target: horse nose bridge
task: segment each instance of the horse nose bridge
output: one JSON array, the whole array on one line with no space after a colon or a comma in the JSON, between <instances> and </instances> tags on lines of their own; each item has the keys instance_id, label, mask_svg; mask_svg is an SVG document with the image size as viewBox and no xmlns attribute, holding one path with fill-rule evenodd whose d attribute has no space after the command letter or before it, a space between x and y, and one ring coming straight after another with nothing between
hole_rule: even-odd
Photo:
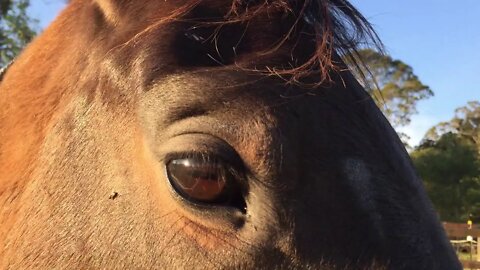
<instances>
[{"instance_id":1,"label":"horse nose bridge","mask_svg":"<svg viewBox=\"0 0 480 270\"><path fill-rule=\"evenodd\" d=\"M335 226L343 226L339 223L348 221L343 214L336 212L332 203L334 194L325 194L325 190L332 190L328 183L329 174L321 171L313 172L313 164L306 163L302 169L281 170L276 179L272 180L272 186L264 183L255 183L250 190L250 194L247 199L247 213L249 217L249 222L252 227L257 238L269 241L276 250L285 256L294 260L309 260L314 261L321 255L328 251L328 246L333 244L340 235L333 235ZM344 210L343 203L339 202L338 207L339 211ZM284 162L288 163L289 158L284 157ZM340 220L335 220L336 216Z\"/></svg>"},{"instance_id":2,"label":"horse nose bridge","mask_svg":"<svg viewBox=\"0 0 480 270\"><path fill-rule=\"evenodd\" d=\"M252 238L273 250L289 260L294 262L298 261L307 260L315 261L317 256L322 253L323 248L319 247L324 245L320 236L324 234L322 222L315 222L318 217L318 212L314 209L308 209L307 205L303 204L301 199L291 197L296 193L291 190L284 190L278 191L262 191L254 190L254 195L250 195L247 201L248 207L247 213L248 217L248 224Z\"/></svg>"},{"instance_id":3,"label":"horse nose bridge","mask_svg":"<svg viewBox=\"0 0 480 270\"><path fill-rule=\"evenodd\" d=\"M261 159L255 167L259 178L250 180L250 190L247 202L250 213L261 217L273 222L285 231L292 230L295 217L294 213L305 210L303 200L315 201L317 187L309 180L315 173L315 165L304 153L305 147L314 147L311 135L303 135L309 116L299 117L299 113L293 105L282 110L268 111L269 117L275 125L262 125L262 135L257 135L257 138L268 138L264 140L251 140L259 144L249 143L251 152Z\"/></svg>"},{"instance_id":4,"label":"horse nose bridge","mask_svg":"<svg viewBox=\"0 0 480 270\"><path fill-rule=\"evenodd\" d=\"M321 233L321 224L316 222L320 215L319 214L320 209L314 209L317 205L313 202L317 195L315 191L295 185L289 185L290 180L281 180L273 185L268 186L264 183L256 183L251 186L250 193L247 198L247 211L248 221L257 239L264 239L269 242L280 252L287 256L292 258L296 256L298 250L302 250L309 244L306 235L311 235ZM279 177L287 175L295 178L295 174L285 174Z\"/></svg>"}]
</instances>

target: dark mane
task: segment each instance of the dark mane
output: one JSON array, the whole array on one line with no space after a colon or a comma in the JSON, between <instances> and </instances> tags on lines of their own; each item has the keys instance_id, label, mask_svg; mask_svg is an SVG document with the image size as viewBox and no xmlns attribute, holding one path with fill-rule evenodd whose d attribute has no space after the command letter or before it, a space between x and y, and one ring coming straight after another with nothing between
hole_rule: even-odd
<instances>
[{"instance_id":1,"label":"dark mane","mask_svg":"<svg viewBox=\"0 0 480 270\"><path fill-rule=\"evenodd\" d=\"M293 15L296 19L289 32L274 49L279 48L285 41L301 32L306 33L315 44L315 49L304 62L289 69L275 70L280 75L291 75L292 81L297 81L314 73L320 76L319 84L325 81L330 81L330 71L340 71L345 67L337 55L341 58L345 57L356 70L363 64L357 50L363 46L371 46L383 52L383 45L372 27L365 17L353 6L347 0L288 0L260 1L234 0L232 6L231 13L243 19L253 16L257 13L266 13L264 11L273 6L283 8L285 13ZM250 2L260 2L256 8L248 9Z\"/></svg>"},{"instance_id":2,"label":"dark mane","mask_svg":"<svg viewBox=\"0 0 480 270\"><path fill-rule=\"evenodd\" d=\"M217 43L217 37L223 27L234 24L247 24L254 20L261 20L267 22L276 15L287 28L281 36L276 37L277 41L272 44L262 44L254 54L264 57L277 54L290 55L291 59L285 64L262 67L254 67L257 71L280 76L291 82L302 82L303 79L312 75L317 76L313 84L317 86L325 82L331 82L330 74L346 69L343 59L359 74L366 70L357 52L361 48L368 46L383 52L383 45L371 25L362 14L346 0L233 0L230 7L225 7L224 1L192 0L168 15L159 18L157 22L134 37L135 39L159 25L167 22L178 21L186 21L198 23L196 27L202 25L216 26L214 33L205 42ZM218 10L224 10L224 14L217 14L213 17L202 17L188 15L204 5L210 7L215 6L218 1ZM300 57L295 56L299 53L295 51L297 44L309 44L309 51Z\"/></svg>"}]
</instances>

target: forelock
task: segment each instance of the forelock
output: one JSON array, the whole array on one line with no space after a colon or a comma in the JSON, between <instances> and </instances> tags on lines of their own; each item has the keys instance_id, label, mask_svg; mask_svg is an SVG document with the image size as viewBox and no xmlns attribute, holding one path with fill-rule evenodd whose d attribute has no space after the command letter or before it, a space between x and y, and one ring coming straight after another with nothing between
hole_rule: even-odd
<instances>
[{"instance_id":1,"label":"forelock","mask_svg":"<svg viewBox=\"0 0 480 270\"><path fill-rule=\"evenodd\" d=\"M332 81L331 76L332 72L338 72L347 69L346 62L362 76L366 69L357 51L366 47L373 47L379 51L383 51L382 44L372 27L362 14L346 0L234 0L230 1L212 0L192 0L186 2L167 15L158 19L154 27L167 22L188 20L220 27L230 24L247 24L252 21L260 19L264 21L272 19L272 22L278 22L278 17L288 30L275 41L259 49L264 56L270 54L278 54L280 49L285 49L285 46L295 47L300 43L306 43L311 44L306 56L299 61L297 59L286 65L268 67L260 71L288 78L289 82L301 82L304 78L315 76L314 85ZM212 17L210 13L203 15L194 12L203 6L223 12ZM293 54L293 48L290 52L283 50L283 54ZM190 16L193 12L196 16Z\"/></svg>"}]
</instances>

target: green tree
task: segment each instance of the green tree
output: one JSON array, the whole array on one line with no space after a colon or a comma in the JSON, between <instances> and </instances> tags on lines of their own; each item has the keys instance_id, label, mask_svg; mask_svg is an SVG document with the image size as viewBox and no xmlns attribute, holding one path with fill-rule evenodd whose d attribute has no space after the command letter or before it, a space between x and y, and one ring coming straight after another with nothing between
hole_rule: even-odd
<instances>
[{"instance_id":1,"label":"green tree","mask_svg":"<svg viewBox=\"0 0 480 270\"><path fill-rule=\"evenodd\" d=\"M480 219L480 162L478 153L474 144L466 138L454 133L445 133L439 137L437 141L426 140L414 151L410 154L419 174L423 180L428 193L442 220L461 222L465 221L470 213L478 220Z\"/></svg>"},{"instance_id":2,"label":"green tree","mask_svg":"<svg viewBox=\"0 0 480 270\"><path fill-rule=\"evenodd\" d=\"M27 14L27 9L30 3L30 0L0 0L0 67L3 67L16 57L28 42L30 42L36 33L35 28L37 21L28 17Z\"/></svg>"},{"instance_id":3,"label":"green tree","mask_svg":"<svg viewBox=\"0 0 480 270\"><path fill-rule=\"evenodd\" d=\"M424 85L414 73L412 67L400 60L396 60L391 57L369 49L359 50L359 55L368 68L368 71L364 69L362 71L366 77L364 81L366 89L374 99L394 127L404 126L410 123L412 115L417 113L416 106L419 101L433 96L433 91L426 85Z\"/></svg>"},{"instance_id":4,"label":"green tree","mask_svg":"<svg viewBox=\"0 0 480 270\"><path fill-rule=\"evenodd\" d=\"M395 129L408 125L411 120L411 116L417 113L416 107L418 102L433 96L433 92L428 86L423 84L414 72L412 67L400 60L393 59L392 57L370 49L363 49L358 52L358 56L367 68L353 66L354 73L381 110ZM405 146L411 149L407 142L410 138L405 134L397 131ZM349 64L348 58L344 60Z\"/></svg>"},{"instance_id":5,"label":"green tree","mask_svg":"<svg viewBox=\"0 0 480 270\"><path fill-rule=\"evenodd\" d=\"M426 134L424 140L437 140L441 136L446 133L450 132L455 133L464 138L470 141L475 144L479 153L480 153L480 101L471 101L466 104L468 105L455 109L455 116L451 120L447 122L443 122L431 128Z\"/></svg>"}]
</instances>

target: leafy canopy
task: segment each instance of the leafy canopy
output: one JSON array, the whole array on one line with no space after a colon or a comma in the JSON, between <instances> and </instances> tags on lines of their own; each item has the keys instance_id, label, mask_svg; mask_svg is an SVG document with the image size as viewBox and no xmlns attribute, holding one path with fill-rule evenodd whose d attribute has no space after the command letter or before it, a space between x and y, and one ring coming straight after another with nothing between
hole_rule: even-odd
<instances>
[{"instance_id":1,"label":"leafy canopy","mask_svg":"<svg viewBox=\"0 0 480 270\"><path fill-rule=\"evenodd\" d=\"M418 172L422 178L429 195L442 220L458 222L463 222L468 218L469 214L473 214L473 217L480 221L480 159L475 145L469 140L455 133L445 133L439 137L438 141L426 141L414 151L410 154Z\"/></svg>"},{"instance_id":2,"label":"leafy canopy","mask_svg":"<svg viewBox=\"0 0 480 270\"><path fill-rule=\"evenodd\" d=\"M27 14L27 9L30 3L30 0L0 0L0 68L6 65L16 57L29 41L30 42L36 34L35 27L37 21L28 17Z\"/></svg>"},{"instance_id":3,"label":"leafy canopy","mask_svg":"<svg viewBox=\"0 0 480 270\"><path fill-rule=\"evenodd\" d=\"M455 109L455 116L451 120L447 122L443 122L431 128L427 133L424 138L424 142L429 141L435 141L444 134L450 132L457 134L475 144L479 153L480 153L480 101L471 101L466 104L468 105Z\"/></svg>"},{"instance_id":4,"label":"leafy canopy","mask_svg":"<svg viewBox=\"0 0 480 270\"><path fill-rule=\"evenodd\" d=\"M433 91L426 85L424 85L413 71L413 68L400 60L396 60L391 57L369 49L359 50L359 55L368 68L368 70L361 70L366 77L364 85L367 90L394 127L404 126L410 123L412 115L417 113L416 106L418 101L429 98L433 95Z\"/></svg>"}]
</instances>

